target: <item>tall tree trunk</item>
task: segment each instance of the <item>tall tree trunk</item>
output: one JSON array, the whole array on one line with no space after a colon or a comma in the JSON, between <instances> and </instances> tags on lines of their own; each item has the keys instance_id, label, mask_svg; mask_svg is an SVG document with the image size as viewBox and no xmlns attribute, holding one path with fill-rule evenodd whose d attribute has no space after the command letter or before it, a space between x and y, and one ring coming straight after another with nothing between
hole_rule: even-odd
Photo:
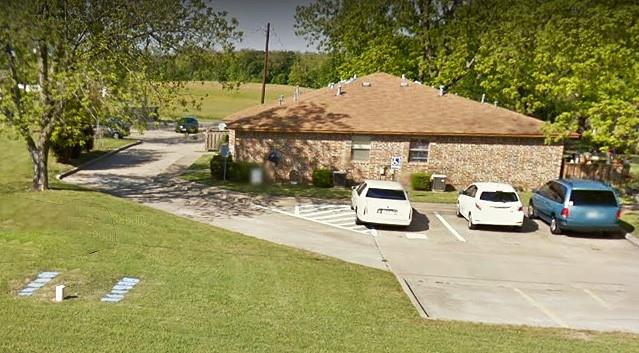
<instances>
[{"instance_id":1,"label":"tall tree trunk","mask_svg":"<svg viewBox=\"0 0 639 353\"><path fill-rule=\"evenodd\" d=\"M30 147L29 150L33 163L33 182L32 186L33 190L39 191L43 191L49 189L48 180L48 154L49 150L48 145L44 147Z\"/></svg>"}]
</instances>

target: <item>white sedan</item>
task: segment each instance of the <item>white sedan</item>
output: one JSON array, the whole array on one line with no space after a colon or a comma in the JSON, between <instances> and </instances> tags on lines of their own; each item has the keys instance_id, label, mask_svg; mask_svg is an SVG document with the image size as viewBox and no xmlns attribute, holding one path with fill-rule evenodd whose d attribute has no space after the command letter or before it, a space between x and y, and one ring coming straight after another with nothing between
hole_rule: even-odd
<instances>
[{"instance_id":1,"label":"white sedan","mask_svg":"<svg viewBox=\"0 0 639 353\"><path fill-rule=\"evenodd\" d=\"M468 222L468 228L473 229L478 225L510 226L520 230L523 225L524 219L523 205L516 191L511 185L502 183L474 183L459 194L457 206L457 215L466 218Z\"/></svg>"},{"instance_id":2,"label":"white sedan","mask_svg":"<svg viewBox=\"0 0 639 353\"><path fill-rule=\"evenodd\" d=\"M386 181L367 180L363 183L353 187L351 203L351 208L356 211L356 224L368 223L403 226L410 226L412 219L412 207L408 198L407 194L402 185L396 182Z\"/></svg>"}]
</instances>

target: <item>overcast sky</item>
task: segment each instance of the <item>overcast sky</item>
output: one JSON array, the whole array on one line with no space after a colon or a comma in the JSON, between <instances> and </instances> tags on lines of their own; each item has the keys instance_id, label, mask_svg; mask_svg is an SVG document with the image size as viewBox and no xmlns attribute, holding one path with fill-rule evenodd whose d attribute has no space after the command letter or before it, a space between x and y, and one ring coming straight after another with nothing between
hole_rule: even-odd
<instances>
[{"instance_id":1,"label":"overcast sky","mask_svg":"<svg viewBox=\"0 0 639 353\"><path fill-rule=\"evenodd\" d=\"M242 42L236 44L236 49L247 48L264 50L265 40L265 30L267 21L271 23L271 37L269 47L272 50L316 51L315 47L307 47L307 44L303 38L295 36L294 31L294 18L296 6L310 3L313 0L214 0L213 5L215 9L228 11L230 16L238 19L240 28L244 33Z\"/></svg>"}]
</instances>

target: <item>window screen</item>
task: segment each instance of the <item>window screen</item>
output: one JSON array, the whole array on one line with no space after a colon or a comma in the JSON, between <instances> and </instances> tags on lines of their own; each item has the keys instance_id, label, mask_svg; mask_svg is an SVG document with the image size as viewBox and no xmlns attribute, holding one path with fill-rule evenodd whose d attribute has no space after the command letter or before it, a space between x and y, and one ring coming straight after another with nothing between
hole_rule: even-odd
<instances>
[{"instance_id":1,"label":"window screen","mask_svg":"<svg viewBox=\"0 0 639 353\"><path fill-rule=\"evenodd\" d=\"M351 159L354 161L368 161L370 157L371 142L371 138L368 136L352 136L352 148Z\"/></svg>"},{"instance_id":2,"label":"window screen","mask_svg":"<svg viewBox=\"0 0 639 353\"><path fill-rule=\"evenodd\" d=\"M430 143L425 140L414 140L410 142L409 155L409 162L428 162L429 148Z\"/></svg>"}]
</instances>

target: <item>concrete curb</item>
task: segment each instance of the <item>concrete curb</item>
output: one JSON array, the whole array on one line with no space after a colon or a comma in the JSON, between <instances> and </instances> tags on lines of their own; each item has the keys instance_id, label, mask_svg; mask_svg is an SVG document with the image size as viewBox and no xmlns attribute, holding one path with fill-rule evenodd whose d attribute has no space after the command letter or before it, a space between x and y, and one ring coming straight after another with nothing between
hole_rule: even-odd
<instances>
[{"instance_id":1,"label":"concrete curb","mask_svg":"<svg viewBox=\"0 0 639 353\"><path fill-rule=\"evenodd\" d=\"M626 234L625 239L627 240L634 245L638 247L639 247L639 239L638 237L632 234Z\"/></svg>"},{"instance_id":2,"label":"concrete curb","mask_svg":"<svg viewBox=\"0 0 639 353\"><path fill-rule=\"evenodd\" d=\"M57 179L60 180L70 175L74 174L92 164L115 154L122 151L140 144L144 141L138 140L134 142L118 148L110 151L102 155L88 161L76 167L72 168L57 175L56 176Z\"/></svg>"}]
</instances>

